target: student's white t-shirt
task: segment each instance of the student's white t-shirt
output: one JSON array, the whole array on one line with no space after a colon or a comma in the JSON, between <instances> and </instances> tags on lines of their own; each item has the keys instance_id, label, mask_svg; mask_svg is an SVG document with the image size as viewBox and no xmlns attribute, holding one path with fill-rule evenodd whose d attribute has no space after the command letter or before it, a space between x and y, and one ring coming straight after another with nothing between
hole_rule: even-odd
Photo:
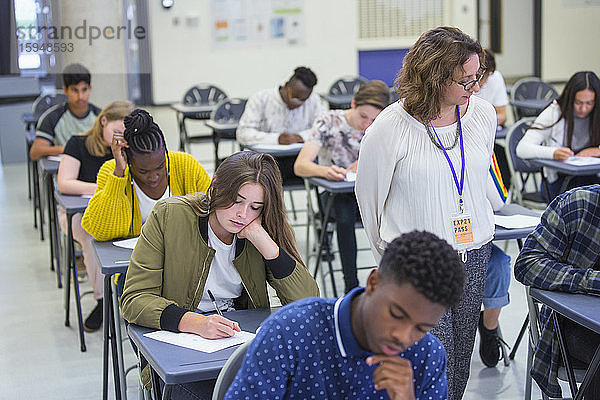
<instances>
[{"instance_id":1,"label":"student's white t-shirt","mask_svg":"<svg viewBox=\"0 0 600 400\"><path fill-rule=\"evenodd\" d=\"M242 292L242 282L239 274L233 265L232 262L235 257L235 245L236 239L235 235L232 244L225 244L218 238L208 223L208 244L215 252L204 288L202 298L197 308L201 312L206 312L215 311L215 308L207 292L210 289L215 298L217 305L221 311L232 308L234 299L240 296Z\"/></svg>"},{"instance_id":2,"label":"student's white t-shirt","mask_svg":"<svg viewBox=\"0 0 600 400\"><path fill-rule=\"evenodd\" d=\"M158 201L168 198L170 194L170 191L168 185L160 199L155 200L146 195L137 184L134 180L133 183L138 201L142 222L144 224L154 206Z\"/></svg>"},{"instance_id":3,"label":"student's white t-shirt","mask_svg":"<svg viewBox=\"0 0 600 400\"><path fill-rule=\"evenodd\" d=\"M479 92L475 93L475 95L487 101L496 107L506 106L509 102L507 94L507 90L505 84L502 74L496 70L489 77L487 81L480 90Z\"/></svg>"}]
</instances>

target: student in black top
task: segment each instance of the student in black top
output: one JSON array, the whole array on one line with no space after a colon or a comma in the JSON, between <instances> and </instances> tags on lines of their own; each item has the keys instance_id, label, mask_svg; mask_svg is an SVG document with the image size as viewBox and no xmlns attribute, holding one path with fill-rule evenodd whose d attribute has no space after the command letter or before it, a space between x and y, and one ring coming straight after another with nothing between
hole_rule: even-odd
<instances>
[{"instance_id":1,"label":"student in black top","mask_svg":"<svg viewBox=\"0 0 600 400\"><path fill-rule=\"evenodd\" d=\"M66 144L58 173L58 188L62 194L75 195L93 195L96 188L96 176L103 163L113 157L110 146L114 134L124 132L123 118L134 110L134 105L127 101L115 101L101 111L92 128L83 134L72 136ZM73 238L82 246L83 258L97 304L93 311L84 323L84 329L89 332L99 329L102 318L103 281L99 265L92 247L92 236L81 227L82 213L73 215L72 224ZM66 213L62 209L59 214L59 221L63 232L67 229Z\"/></svg>"},{"instance_id":2,"label":"student in black top","mask_svg":"<svg viewBox=\"0 0 600 400\"><path fill-rule=\"evenodd\" d=\"M80 64L71 64L66 66L62 73L63 83L63 91L69 100L65 103L56 105L48 109L39 119L36 129L36 137L30 150L30 156L33 161L46 156L53 156L63 153L65 144L71 136L86 131L92 127L97 116L100 112L99 108L89 102L91 90L91 76L89 70Z\"/></svg>"}]
</instances>

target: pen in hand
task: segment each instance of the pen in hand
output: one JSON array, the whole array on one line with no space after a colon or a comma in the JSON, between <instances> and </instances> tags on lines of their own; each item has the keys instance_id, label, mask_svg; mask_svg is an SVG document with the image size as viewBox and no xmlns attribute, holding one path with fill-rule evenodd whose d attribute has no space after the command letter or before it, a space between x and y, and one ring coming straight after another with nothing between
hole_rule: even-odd
<instances>
[{"instance_id":1,"label":"pen in hand","mask_svg":"<svg viewBox=\"0 0 600 400\"><path fill-rule=\"evenodd\" d=\"M207 290L207 292L216 311L217 311L218 315L223 316L222 312L221 311L217 305L216 300L214 296L210 290Z\"/></svg>"}]
</instances>

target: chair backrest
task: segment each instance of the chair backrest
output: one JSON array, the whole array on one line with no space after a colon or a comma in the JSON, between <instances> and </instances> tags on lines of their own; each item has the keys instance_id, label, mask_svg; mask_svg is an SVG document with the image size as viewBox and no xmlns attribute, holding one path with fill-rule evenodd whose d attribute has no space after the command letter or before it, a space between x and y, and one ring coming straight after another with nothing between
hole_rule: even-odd
<instances>
[{"instance_id":1,"label":"chair backrest","mask_svg":"<svg viewBox=\"0 0 600 400\"><path fill-rule=\"evenodd\" d=\"M515 172L526 173L540 172L540 167L534 166L529 162L521 158L516 155L516 148L519 142L522 138L535 119L534 117L527 117L519 120L509 128L506 138L507 147L506 145L507 158L512 176Z\"/></svg>"},{"instance_id":2,"label":"chair backrest","mask_svg":"<svg viewBox=\"0 0 600 400\"><path fill-rule=\"evenodd\" d=\"M346 76L340 78L334 82L331 86L329 90L329 94L334 95L344 95L353 94L357 92L361 84L367 81L366 79L359 76Z\"/></svg>"},{"instance_id":3,"label":"chair backrest","mask_svg":"<svg viewBox=\"0 0 600 400\"><path fill-rule=\"evenodd\" d=\"M218 375L213 392L212 400L220 400L224 399L226 393L241 366L247 350L252 342L253 341L248 341L238 347L228 359Z\"/></svg>"},{"instance_id":4,"label":"chair backrest","mask_svg":"<svg viewBox=\"0 0 600 400\"><path fill-rule=\"evenodd\" d=\"M189 89L184 95L182 103L185 105L211 105L216 104L228 97L227 96L224 91L217 87L213 85L207 84L199 84Z\"/></svg>"},{"instance_id":5,"label":"chair backrest","mask_svg":"<svg viewBox=\"0 0 600 400\"><path fill-rule=\"evenodd\" d=\"M528 100L532 99L541 100L545 100L547 105L553 100L558 97L558 93L554 87L549 83L543 81L536 77L529 77L521 79L514 84L511 91L511 100ZM534 109L514 106L515 119L519 119L524 117L535 116L539 115L540 109Z\"/></svg>"},{"instance_id":6,"label":"chair backrest","mask_svg":"<svg viewBox=\"0 0 600 400\"><path fill-rule=\"evenodd\" d=\"M227 123L238 123L244 111L247 100L238 98L225 98L219 103L211 115L211 119L216 122Z\"/></svg>"},{"instance_id":7,"label":"chair backrest","mask_svg":"<svg viewBox=\"0 0 600 400\"><path fill-rule=\"evenodd\" d=\"M64 93L60 92L56 92L52 93L49 93L39 96L34 102L32 106L32 112L33 116L36 121L40 118L42 114L54 105L63 104L68 101L67 97Z\"/></svg>"}]
</instances>

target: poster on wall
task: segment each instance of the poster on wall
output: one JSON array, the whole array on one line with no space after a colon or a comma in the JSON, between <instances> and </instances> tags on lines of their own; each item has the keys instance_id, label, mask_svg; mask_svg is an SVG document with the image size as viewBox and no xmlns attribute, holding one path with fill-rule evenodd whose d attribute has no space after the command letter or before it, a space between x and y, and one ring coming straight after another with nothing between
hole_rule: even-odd
<instances>
[{"instance_id":1,"label":"poster on wall","mask_svg":"<svg viewBox=\"0 0 600 400\"><path fill-rule=\"evenodd\" d=\"M227 49L253 47L294 46L304 44L304 0L212 0L211 7L211 24L213 49Z\"/></svg>"}]
</instances>

